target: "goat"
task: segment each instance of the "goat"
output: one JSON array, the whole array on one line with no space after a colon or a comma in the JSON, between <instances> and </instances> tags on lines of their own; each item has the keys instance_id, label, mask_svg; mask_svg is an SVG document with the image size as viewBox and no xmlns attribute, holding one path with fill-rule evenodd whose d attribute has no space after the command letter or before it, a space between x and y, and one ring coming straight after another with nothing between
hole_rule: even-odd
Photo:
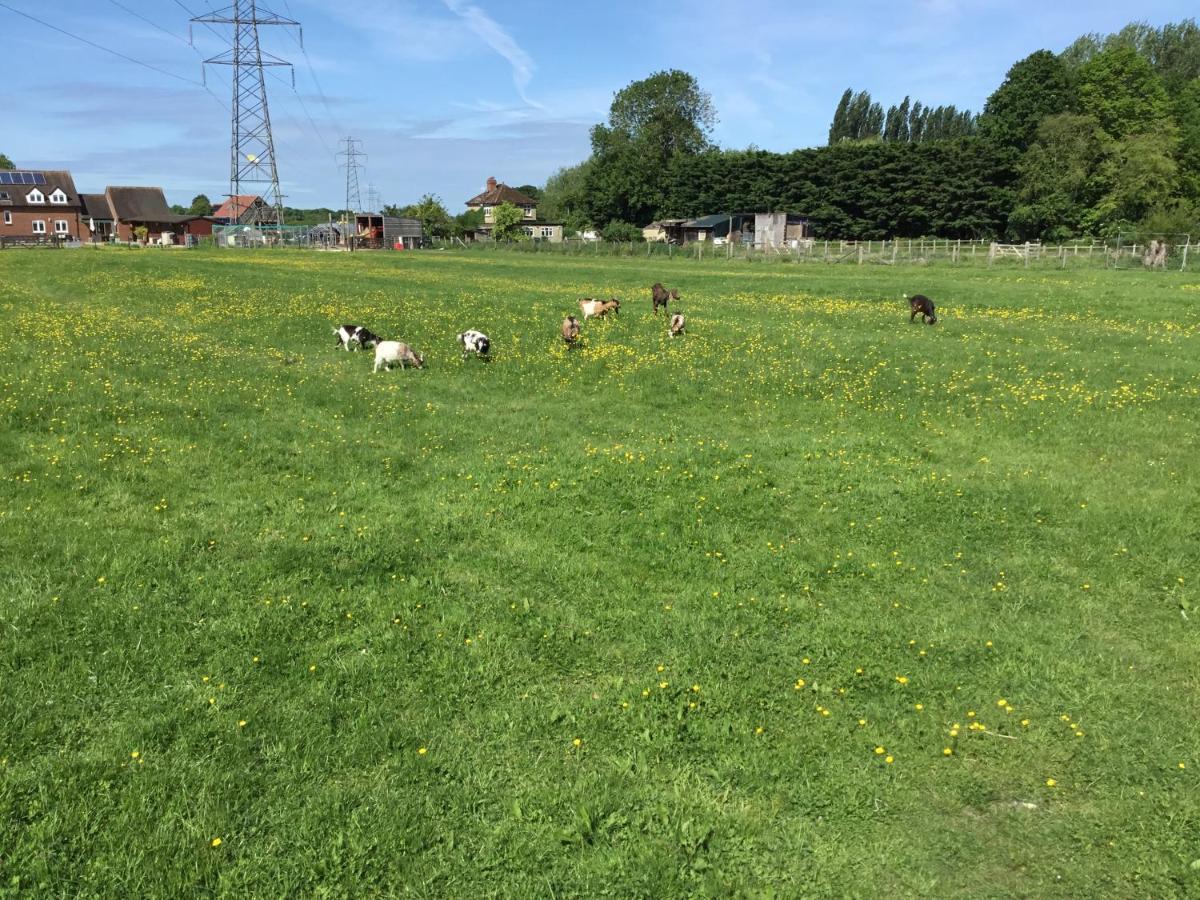
<instances>
[{"instance_id":1,"label":"goat","mask_svg":"<svg viewBox=\"0 0 1200 900\"><path fill-rule=\"evenodd\" d=\"M399 362L402 369L409 363L413 364L416 368L423 368L424 362L423 356L414 352L407 344L396 341L380 341L375 348L375 363L373 372L377 372L381 367L388 370L394 362Z\"/></svg>"},{"instance_id":2,"label":"goat","mask_svg":"<svg viewBox=\"0 0 1200 900\"><path fill-rule=\"evenodd\" d=\"M475 330L469 330L458 334L456 338L463 348L463 360L472 352L485 359L489 358L490 348L490 341L486 334Z\"/></svg>"},{"instance_id":3,"label":"goat","mask_svg":"<svg viewBox=\"0 0 1200 900\"><path fill-rule=\"evenodd\" d=\"M651 287L653 307L653 311L656 315L660 305L666 311L667 305L669 299L679 300L679 293L677 289L673 289L669 291L660 283L656 283Z\"/></svg>"},{"instance_id":4,"label":"goat","mask_svg":"<svg viewBox=\"0 0 1200 900\"><path fill-rule=\"evenodd\" d=\"M669 337L674 337L685 333L686 319L682 314L676 313L671 318L669 326Z\"/></svg>"},{"instance_id":5,"label":"goat","mask_svg":"<svg viewBox=\"0 0 1200 900\"><path fill-rule=\"evenodd\" d=\"M580 331L580 326L578 320L572 315L568 315L561 325L561 334L564 341L568 347L573 346L578 339Z\"/></svg>"},{"instance_id":6,"label":"goat","mask_svg":"<svg viewBox=\"0 0 1200 900\"><path fill-rule=\"evenodd\" d=\"M620 304L619 300L613 298L608 301L602 301L587 298L579 300L579 305L582 312L584 320L590 317L602 317L610 312L619 313Z\"/></svg>"},{"instance_id":7,"label":"goat","mask_svg":"<svg viewBox=\"0 0 1200 900\"><path fill-rule=\"evenodd\" d=\"M935 324L937 320L934 303L927 297L921 294L914 295L910 298L906 293L905 298L909 300L911 309L910 324L915 320L915 316L920 312L923 321L930 325Z\"/></svg>"},{"instance_id":8,"label":"goat","mask_svg":"<svg viewBox=\"0 0 1200 900\"><path fill-rule=\"evenodd\" d=\"M380 342L381 338L371 332L364 326L350 324L346 324L332 330L336 337L335 349L340 346L349 352L351 343L357 344L360 349L376 346Z\"/></svg>"}]
</instances>

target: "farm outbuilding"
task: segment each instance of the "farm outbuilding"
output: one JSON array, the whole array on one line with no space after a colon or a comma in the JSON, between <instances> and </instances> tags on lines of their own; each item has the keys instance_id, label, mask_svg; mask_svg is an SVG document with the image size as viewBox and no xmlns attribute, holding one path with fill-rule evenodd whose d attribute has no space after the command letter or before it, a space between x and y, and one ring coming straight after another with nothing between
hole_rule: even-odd
<instances>
[{"instance_id":1,"label":"farm outbuilding","mask_svg":"<svg viewBox=\"0 0 1200 900\"><path fill-rule=\"evenodd\" d=\"M804 239L812 235L809 220L797 214L782 212L764 212L760 213L719 213L688 220L671 219L653 223L642 231L647 239L662 240L680 244L703 241L742 243L768 247L780 247L791 241ZM650 237L651 231L663 237Z\"/></svg>"},{"instance_id":2,"label":"farm outbuilding","mask_svg":"<svg viewBox=\"0 0 1200 900\"><path fill-rule=\"evenodd\" d=\"M394 217L371 213L361 213L355 216L356 235L360 245L370 248L405 249L412 249L420 246L424 237L421 219L409 217Z\"/></svg>"}]
</instances>

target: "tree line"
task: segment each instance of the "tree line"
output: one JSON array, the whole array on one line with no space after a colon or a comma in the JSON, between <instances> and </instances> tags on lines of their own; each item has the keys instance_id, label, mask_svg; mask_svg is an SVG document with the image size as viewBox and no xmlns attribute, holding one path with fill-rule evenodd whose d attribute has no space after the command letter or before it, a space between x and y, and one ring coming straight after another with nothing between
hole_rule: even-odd
<instances>
[{"instance_id":1,"label":"tree line","mask_svg":"<svg viewBox=\"0 0 1200 900\"><path fill-rule=\"evenodd\" d=\"M592 128L590 158L554 173L543 188L538 216L565 222L568 228L596 227L621 234L657 219L739 211L785 210L809 215L819 236L842 238L936 236L1055 240L1086 234L1101 236L1132 228L1200 232L1200 28L1190 19L1158 28L1137 22L1111 35L1085 34L1060 53L1041 49L1013 65L978 115L949 106L930 107L909 98L885 110L865 91L846 90L834 110L827 146L783 153L717 148L710 139L717 115L710 98L689 74L672 69L633 83L616 94L607 121Z\"/></svg>"}]
</instances>

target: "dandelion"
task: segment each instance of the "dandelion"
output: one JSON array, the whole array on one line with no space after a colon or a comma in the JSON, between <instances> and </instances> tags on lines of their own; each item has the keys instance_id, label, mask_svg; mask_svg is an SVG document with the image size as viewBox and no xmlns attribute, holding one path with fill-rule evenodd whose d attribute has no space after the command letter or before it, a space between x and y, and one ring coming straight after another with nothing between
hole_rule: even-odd
<instances>
[{"instance_id":1,"label":"dandelion","mask_svg":"<svg viewBox=\"0 0 1200 900\"><path fill-rule=\"evenodd\" d=\"M797 679L794 686L794 690L799 690L803 689L806 685L805 679Z\"/></svg>"},{"instance_id":2,"label":"dandelion","mask_svg":"<svg viewBox=\"0 0 1200 900\"><path fill-rule=\"evenodd\" d=\"M137 759L141 756L140 751L136 750L132 750L130 755L132 759Z\"/></svg>"},{"instance_id":3,"label":"dandelion","mask_svg":"<svg viewBox=\"0 0 1200 900\"><path fill-rule=\"evenodd\" d=\"M222 838L218 837L214 837L210 842L210 846L213 848L219 847L222 843Z\"/></svg>"},{"instance_id":4,"label":"dandelion","mask_svg":"<svg viewBox=\"0 0 1200 900\"><path fill-rule=\"evenodd\" d=\"M427 754L427 747L421 746L417 751L418 755L423 756Z\"/></svg>"},{"instance_id":5,"label":"dandelion","mask_svg":"<svg viewBox=\"0 0 1200 900\"><path fill-rule=\"evenodd\" d=\"M669 681L661 681L659 685L660 690L666 690L669 686Z\"/></svg>"},{"instance_id":6,"label":"dandelion","mask_svg":"<svg viewBox=\"0 0 1200 900\"><path fill-rule=\"evenodd\" d=\"M884 746L876 746L873 752L877 755L882 755L886 752Z\"/></svg>"},{"instance_id":7,"label":"dandelion","mask_svg":"<svg viewBox=\"0 0 1200 900\"><path fill-rule=\"evenodd\" d=\"M582 743L582 739L577 737L573 739L572 743L575 748L581 747Z\"/></svg>"},{"instance_id":8,"label":"dandelion","mask_svg":"<svg viewBox=\"0 0 1200 900\"><path fill-rule=\"evenodd\" d=\"M865 719L861 719L861 717L858 721L858 725L861 727L865 727L867 724L867 720Z\"/></svg>"},{"instance_id":9,"label":"dandelion","mask_svg":"<svg viewBox=\"0 0 1200 900\"><path fill-rule=\"evenodd\" d=\"M924 708L923 704L919 703L918 703L913 707L917 711L922 711Z\"/></svg>"},{"instance_id":10,"label":"dandelion","mask_svg":"<svg viewBox=\"0 0 1200 900\"><path fill-rule=\"evenodd\" d=\"M1052 788L1056 786L1058 782L1053 778L1047 778L1045 782L1046 786Z\"/></svg>"},{"instance_id":11,"label":"dandelion","mask_svg":"<svg viewBox=\"0 0 1200 900\"><path fill-rule=\"evenodd\" d=\"M1008 700L1002 698L997 701L997 707L1003 708L1008 706Z\"/></svg>"},{"instance_id":12,"label":"dandelion","mask_svg":"<svg viewBox=\"0 0 1200 900\"><path fill-rule=\"evenodd\" d=\"M238 723L238 728L242 728L246 727L248 721L244 720L239 720Z\"/></svg>"},{"instance_id":13,"label":"dandelion","mask_svg":"<svg viewBox=\"0 0 1200 900\"><path fill-rule=\"evenodd\" d=\"M885 763L889 765L893 764L895 758L891 755L885 756Z\"/></svg>"},{"instance_id":14,"label":"dandelion","mask_svg":"<svg viewBox=\"0 0 1200 900\"><path fill-rule=\"evenodd\" d=\"M897 676L895 680L902 685L906 685L908 682L908 678L905 676Z\"/></svg>"},{"instance_id":15,"label":"dandelion","mask_svg":"<svg viewBox=\"0 0 1200 900\"><path fill-rule=\"evenodd\" d=\"M762 726L757 726L754 731L755 735L762 735L765 730Z\"/></svg>"},{"instance_id":16,"label":"dandelion","mask_svg":"<svg viewBox=\"0 0 1200 900\"><path fill-rule=\"evenodd\" d=\"M1030 719L1022 719L1019 724L1023 727L1028 727L1030 723Z\"/></svg>"},{"instance_id":17,"label":"dandelion","mask_svg":"<svg viewBox=\"0 0 1200 900\"><path fill-rule=\"evenodd\" d=\"M953 755L954 750L950 747L945 747L943 750L943 755L947 757Z\"/></svg>"}]
</instances>

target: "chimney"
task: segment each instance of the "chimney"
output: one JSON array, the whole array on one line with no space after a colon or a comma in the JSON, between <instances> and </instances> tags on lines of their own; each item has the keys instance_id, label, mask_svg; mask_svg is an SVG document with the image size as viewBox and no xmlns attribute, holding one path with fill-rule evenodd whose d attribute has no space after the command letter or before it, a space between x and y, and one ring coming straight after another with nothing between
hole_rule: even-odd
<instances>
[{"instance_id":1,"label":"chimney","mask_svg":"<svg viewBox=\"0 0 1200 900\"><path fill-rule=\"evenodd\" d=\"M496 189L497 185L497 181L494 176L487 179L487 191L492 191Z\"/></svg>"}]
</instances>

